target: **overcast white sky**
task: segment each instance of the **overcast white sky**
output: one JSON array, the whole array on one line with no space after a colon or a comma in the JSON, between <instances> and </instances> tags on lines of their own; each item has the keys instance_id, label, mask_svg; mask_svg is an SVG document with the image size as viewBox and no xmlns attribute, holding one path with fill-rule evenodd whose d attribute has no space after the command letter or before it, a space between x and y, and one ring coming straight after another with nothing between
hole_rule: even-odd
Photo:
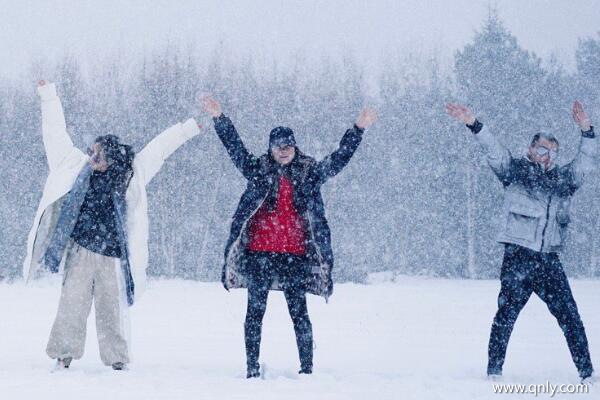
<instances>
[{"instance_id":1,"label":"overcast white sky","mask_svg":"<svg viewBox=\"0 0 600 400\"><path fill-rule=\"evenodd\" d=\"M234 54L254 53L264 60L274 60L284 64L297 49L317 54L350 51L367 63L381 62L382 56L389 49L417 49L426 53L438 50L446 57L468 42L487 16L490 4L495 5L508 28L516 35L522 46L543 56L554 52L569 69L574 66L574 47L579 37L594 36L600 29L600 0L410 0L365 0L295 1L273 0L254 1L198 0L104 0L18 1L0 0L0 50L3 60L0 66L0 76L13 76L27 70L33 58L53 59L65 53L71 53L88 63L98 57L118 51L127 56L165 46L168 42L184 45L192 43L208 51L223 41Z\"/></svg>"}]
</instances>

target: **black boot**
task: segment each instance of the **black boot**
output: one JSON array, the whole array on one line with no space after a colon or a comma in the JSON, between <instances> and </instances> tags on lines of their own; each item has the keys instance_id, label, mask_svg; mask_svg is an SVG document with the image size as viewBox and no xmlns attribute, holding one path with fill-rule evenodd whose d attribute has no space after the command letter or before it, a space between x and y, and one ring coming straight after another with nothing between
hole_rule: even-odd
<instances>
[{"instance_id":1,"label":"black boot","mask_svg":"<svg viewBox=\"0 0 600 400\"><path fill-rule=\"evenodd\" d=\"M302 374L312 374L312 367L301 367L300 371L297 373Z\"/></svg>"},{"instance_id":2,"label":"black boot","mask_svg":"<svg viewBox=\"0 0 600 400\"><path fill-rule=\"evenodd\" d=\"M72 357L67 357L65 358L58 358L57 361L56 369L68 369L72 361Z\"/></svg>"},{"instance_id":3,"label":"black boot","mask_svg":"<svg viewBox=\"0 0 600 400\"><path fill-rule=\"evenodd\" d=\"M260 369L258 365L258 364L254 366L248 366L247 371L246 379L256 378L260 377Z\"/></svg>"},{"instance_id":4,"label":"black boot","mask_svg":"<svg viewBox=\"0 0 600 400\"><path fill-rule=\"evenodd\" d=\"M121 362L115 362L117 363L113 363L111 367L112 367L113 370L121 371L122 370L126 370L127 368L126 364Z\"/></svg>"}]
</instances>

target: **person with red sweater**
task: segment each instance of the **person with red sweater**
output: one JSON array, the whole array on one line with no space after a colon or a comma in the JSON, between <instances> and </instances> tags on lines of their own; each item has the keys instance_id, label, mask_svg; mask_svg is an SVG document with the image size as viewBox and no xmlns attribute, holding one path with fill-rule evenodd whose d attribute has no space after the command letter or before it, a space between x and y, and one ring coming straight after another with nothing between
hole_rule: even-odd
<instances>
[{"instance_id":1,"label":"person with red sweater","mask_svg":"<svg viewBox=\"0 0 600 400\"><path fill-rule=\"evenodd\" d=\"M233 217L230 236L226 245L222 281L225 288L248 288L248 300L245 328L245 338L247 361L247 378L260 377L259 358L262 324L269 290L283 290L294 327L301 366L299 374L311 374L313 366L313 350L312 327L308 314L306 299L306 292L329 298L333 290L331 275L333 263L330 234L320 190L321 185L341 171L347 164L361 142L363 133L377 118L376 112L368 107L363 110L352 128L347 130L337 150L319 162L305 155L298 149L292 129L285 127L274 128L269 135L269 152L257 158L247 150L230 119L223 114L220 104L212 97L203 98L204 110L213 117L216 132L234 163L249 182Z\"/></svg>"}]
</instances>

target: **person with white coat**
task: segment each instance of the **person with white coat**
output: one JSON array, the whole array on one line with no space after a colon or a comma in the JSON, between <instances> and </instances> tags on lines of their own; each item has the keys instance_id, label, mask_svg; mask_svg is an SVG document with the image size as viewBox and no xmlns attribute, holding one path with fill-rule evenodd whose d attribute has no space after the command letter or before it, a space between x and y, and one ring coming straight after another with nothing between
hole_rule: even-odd
<instances>
[{"instance_id":1,"label":"person with white coat","mask_svg":"<svg viewBox=\"0 0 600 400\"><path fill-rule=\"evenodd\" d=\"M63 281L60 301L47 348L47 354L57 361L57 368L68 368L72 360L81 358L84 351L87 321L93 300L95 307L100 356L104 364L116 370L124 369L130 361L128 337L128 309L145 289L148 260L148 223L146 186L160 169L164 161L183 144L200 132L199 126L194 119L179 123L160 134L135 155L131 147L121 143L115 135L99 136L85 153L75 147L67 131L61 103L54 84L40 81L37 91L41 99L43 140L49 168L49 173L27 242L27 252L23 268L23 277L27 281L47 272L57 273L63 270Z\"/></svg>"}]
</instances>

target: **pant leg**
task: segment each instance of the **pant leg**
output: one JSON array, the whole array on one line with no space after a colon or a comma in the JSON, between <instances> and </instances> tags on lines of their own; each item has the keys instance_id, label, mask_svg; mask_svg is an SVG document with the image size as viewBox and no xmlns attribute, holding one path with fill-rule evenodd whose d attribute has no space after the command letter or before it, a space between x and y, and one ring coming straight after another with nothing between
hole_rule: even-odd
<instances>
[{"instance_id":1,"label":"pant leg","mask_svg":"<svg viewBox=\"0 0 600 400\"><path fill-rule=\"evenodd\" d=\"M93 296L93 265L90 265L91 261L90 252L74 243L67 252L63 282L58 310L51 332L46 351L49 357L54 359L71 357L78 360L83 356L86 336L87 319L90 313Z\"/></svg>"},{"instance_id":2,"label":"pant leg","mask_svg":"<svg viewBox=\"0 0 600 400\"><path fill-rule=\"evenodd\" d=\"M586 377L592 374L593 368L589 351L587 338L583 324L567 278L557 253L543 254L541 267L534 276L534 291L546 304L549 310L556 319L565 336L572 358L581 377Z\"/></svg>"},{"instance_id":3,"label":"pant leg","mask_svg":"<svg viewBox=\"0 0 600 400\"><path fill-rule=\"evenodd\" d=\"M498 309L492 324L488 349L488 374L501 374L506 355L506 351L511 334L518 315L529 299L533 291L531 280L531 274L537 265L536 253L523 247L512 245L507 245L505 250L501 273L501 288L498 300Z\"/></svg>"},{"instance_id":4,"label":"pant leg","mask_svg":"<svg viewBox=\"0 0 600 400\"><path fill-rule=\"evenodd\" d=\"M292 264L284 279L282 279L284 294L287 302L289 313L293 323L301 366L302 369L312 369L313 363L313 338L312 325L308 313L306 297L306 280L307 276L305 263L300 259L289 258L289 260Z\"/></svg>"},{"instance_id":5,"label":"pant leg","mask_svg":"<svg viewBox=\"0 0 600 400\"><path fill-rule=\"evenodd\" d=\"M260 364L258 362L259 358L262 327L262 323L267 304L268 294L272 279L270 268L270 262L267 255L259 255L249 253L244 260L244 269L247 280L248 297L247 310L244 327L245 335L245 343L248 369L258 369Z\"/></svg>"},{"instance_id":6,"label":"pant leg","mask_svg":"<svg viewBox=\"0 0 600 400\"><path fill-rule=\"evenodd\" d=\"M122 278L120 271L120 260L116 258L95 254L94 302L96 315L96 325L101 359L106 366L119 362L126 364L130 361L127 341L128 315L128 307L123 289Z\"/></svg>"}]
</instances>

